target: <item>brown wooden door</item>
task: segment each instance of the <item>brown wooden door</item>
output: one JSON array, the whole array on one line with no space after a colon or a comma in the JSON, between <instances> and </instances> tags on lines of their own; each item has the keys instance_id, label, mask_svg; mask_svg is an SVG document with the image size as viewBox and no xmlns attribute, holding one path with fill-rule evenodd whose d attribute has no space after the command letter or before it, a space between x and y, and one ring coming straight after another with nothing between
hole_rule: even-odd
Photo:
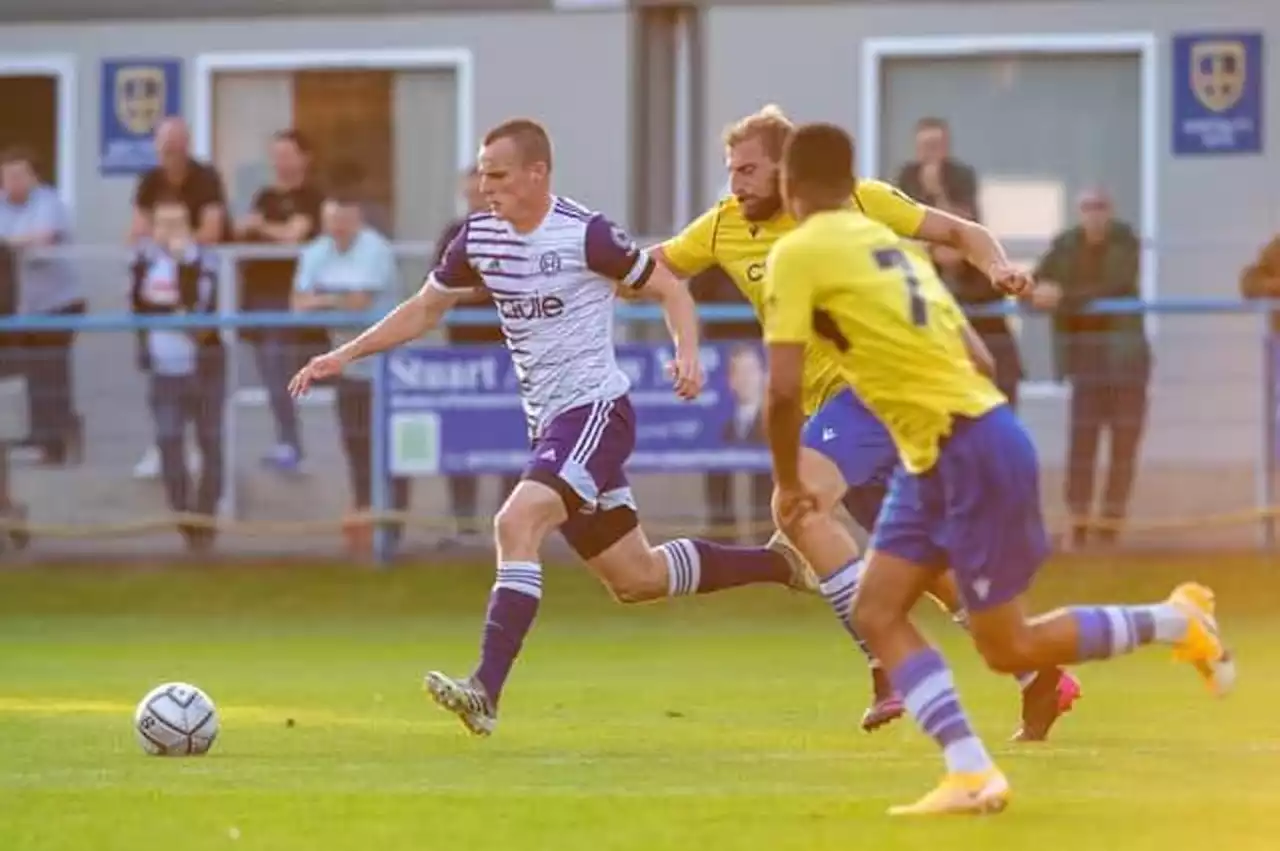
<instances>
[{"instance_id":1,"label":"brown wooden door","mask_svg":"<svg viewBox=\"0 0 1280 851\"><path fill-rule=\"evenodd\" d=\"M58 121L56 77L43 76L0 76L0 104L4 104L5 119L0 122L0 149L16 146L31 150L38 161L35 165L42 180L56 186Z\"/></svg>"},{"instance_id":2,"label":"brown wooden door","mask_svg":"<svg viewBox=\"0 0 1280 851\"><path fill-rule=\"evenodd\" d=\"M314 144L313 171L323 184L328 184L332 170L345 162L358 164L365 176L363 189L369 201L379 205L390 215L395 208L393 172L393 90L394 72L373 70L302 70L294 75L294 124Z\"/></svg>"}]
</instances>

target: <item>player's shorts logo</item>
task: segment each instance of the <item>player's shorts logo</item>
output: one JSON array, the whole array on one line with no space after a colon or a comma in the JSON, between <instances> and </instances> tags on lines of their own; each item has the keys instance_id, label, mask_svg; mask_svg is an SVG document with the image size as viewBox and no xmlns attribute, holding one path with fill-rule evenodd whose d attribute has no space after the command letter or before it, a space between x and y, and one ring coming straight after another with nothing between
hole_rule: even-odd
<instances>
[{"instance_id":1,"label":"player's shorts logo","mask_svg":"<svg viewBox=\"0 0 1280 851\"><path fill-rule=\"evenodd\" d=\"M138 65L118 69L115 82L114 103L115 114L121 125L131 134L144 135L151 133L164 116L166 97L166 82L164 69L156 66Z\"/></svg>"},{"instance_id":2,"label":"player's shorts logo","mask_svg":"<svg viewBox=\"0 0 1280 851\"><path fill-rule=\"evenodd\" d=\"M562 262L558 253L554 251L549 251L540 255L539 262L539 268L542 274L550 276L560 272L562 267Z\"/></svg>"},{"instance_id":3,"label":"player's shorts logo","mask_svg":"<svg viewBox=\"0 0 1280 851\"><path fill-rule=\"evenodd\" d=\"M757 282L764 280L766 265L762 262L757 262L749 265L747 269L747 277L750 282Z\"/></svg>"},{"instance_id":4,"label":"player's shorts logo","mask_svg":"<svg viewBox=\"0 0 1280 851\"><path fill-rule=\"evenodd\" d=\"M1243 95L1247 74L1246 51L1243 42L1231 40L1214 40L1196 43L1192 47L1190 57L1191 77L1190 84L1197 99L1203 106L1215 112L1223 112L1236 105Z\"/></svg>"}]
</instances>

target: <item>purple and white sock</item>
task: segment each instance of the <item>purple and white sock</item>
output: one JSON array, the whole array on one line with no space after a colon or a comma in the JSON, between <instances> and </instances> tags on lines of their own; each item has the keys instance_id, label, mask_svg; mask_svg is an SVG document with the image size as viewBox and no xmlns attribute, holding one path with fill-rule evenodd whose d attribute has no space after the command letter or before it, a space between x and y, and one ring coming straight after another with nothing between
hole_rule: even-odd
<instances>
[{"instance_id":1,"label":"purple and white sock","mask_svg":"<svg viewBox=\"0 0 1280 851\"><path fill-rule=\"evenodd\" d=\"M1077 623L1078 639L1078 661L1109 659L1132 652L1139 647L1151 643L1173 644L1183 639L1189 626L1189 616L1176 606L1164 603L1144 606L1114 606L1078 607L1068 610Z\"/></svg>"},{"instance_id":2,"label":"purple and white sock","mask_svg":"<svg viewBox=\"0 0 1280 851\"><path fill-rule=\"evenodd\" d=\"M496 708L503 688L516 658L536 616L542 592L542 567L536 562L501 562L498 568L497 577L490 595L481 647L481 661L473 676L484 686L492 705Z\"/></svg>"},{"instance_id":3,"label":"purple and white sock","mask_svg":"<svg viewBox=\"0 0 1280 851\"><path fill-rule=\"evenodd\" d=\"M922 730L935 741L942 750L948 771L954 773L978 773L991 769L994 763L981 740L974 734L956 693L953 676L940 654L929 647L909 657L889 673L896 690L902 696L905 706Z\"/></svg>"},{"instance_id":4,"label":"purple and white sock","mask_svg":"<svg viewBox=\"0 0 1280 851\"><path fill-rule=\"evenodd\" d=\"M677 539L663 544L659 548L667 562L668 574L668 596L676 596L711 593L745 585L763 583L788 584L791 576L791 566L781 554L763 547L740 547L723 545L703 540Z\"/></svg>"}]
</instances>

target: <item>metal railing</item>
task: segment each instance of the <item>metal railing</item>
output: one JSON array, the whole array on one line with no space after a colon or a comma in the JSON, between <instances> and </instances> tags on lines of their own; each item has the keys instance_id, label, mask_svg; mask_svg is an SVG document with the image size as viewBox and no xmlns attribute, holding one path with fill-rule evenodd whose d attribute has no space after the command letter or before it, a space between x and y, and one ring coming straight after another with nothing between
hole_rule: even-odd
<instances>
[{"instance_id":1,"label":"metal railing","mask_svg":"<svg viewBox=\"0 0 1280 851\"><path fill-rule=\"evenodd\" d=\"M1157 369L1151 385L1152 404L1134 517L1125 522L1126 534L1148 533L1162 540L1174 532L1205 531L1206 540L1244 542L1238 534L1216 537L1204 530L1257 530L1265 544L1274 545L1276 428L1274 423L1276 370L1270 345L1270 316L1280 311L1280 301L1184 298L1143 303L1130 300L1093 302L1085 312L1104 315L1147 313L1164 317L1155 345ZM81 262L90 306L81 316L28 316L0 318L0 332L70 331L114 340L124 332L163 329L216 329L223 333L230 361L239 358L239 331L267 328L295 329L361 327L379 318L378 313L242 313L237 310L239 264L244 260L289 257L293 251L253 246L221 246L220 313L216 316L133 316L124 306L126 249L87 246L37 253ZM244 429L260 428L253 411L237 411L235 389L247 386L233 368L224 416L226 498L221 523L250 535L278 536L291 546L318 529L338 528L335 516L274 518L278 505L242 502ZM33 516L36 534L77 538L136 533L172 523L172 518L141 519L144 509ZM1027 400L1022 406L1046 462L1047 502L1054 502L1058 460L1069 437L1064 430L1070 388L1062 385L1062 394ZM88 417L121 422L98 456L128 451L130 436L142 449L146 425L127 424L112 412L136 389L136 382L101 399ZM402 515L378 506L366 519L394 519L438 531L453 525L432 496L429 508ZM399 258L420 268L405 270L405 293L413 291L425 270L432 246L420 243L396 246ZM751 321L755 316L747 305L702 305L699 313L707 324ZM656 306L623 302L616 311L621 324L652 326L662 315ZM492 310L459 308L445 318L447 326L485 326L496 322ZM974 311L974 315L1007 314L1026 321L1043 321L1043 315L1006 301ZM1199 374L1187 367L1229 350L1220 373ZM87 365L106 370L122 349L104 344ZM19 490L36 475L17 471ZM1053 511L1060 529L1068 529L1070 519ZM322 468L337 456L320 454ZM1089 521L1101 529L1109 520ZM325 486L341 489L330 477ZM73 476L63 478L74 489Z\"/></svg>"}]
</instances>

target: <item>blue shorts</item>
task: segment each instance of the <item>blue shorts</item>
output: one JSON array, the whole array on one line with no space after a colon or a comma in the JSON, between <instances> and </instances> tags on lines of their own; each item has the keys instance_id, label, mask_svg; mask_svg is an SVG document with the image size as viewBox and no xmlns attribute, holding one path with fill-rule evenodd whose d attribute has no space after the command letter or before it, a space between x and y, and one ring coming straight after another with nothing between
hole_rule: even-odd
<instances>
[{"instance_id":1,"label":"blue shorts","mask_svg":"<svg viewBox=\"0 0 1280 851\"><path fill-rule=\"evenodd\" d=\"M873 527L893 471L898 466L898 453L887 430L850 389L846 388L831 398L806 421L802 433L802 445L818 452L831 460L840 471L849 489L844 501L855 521L868 532Z\"/></svg>"},{"instance_id":2,"label":"blue shorts","mask_svg":"<svg viewBox=\"0 0 1280 851\"><path fill-rule=\"evenodd\" d=\"M967 610L978 611L1008 602L1025 592L1050 550L1041 512L1037 457L1032 441L1021 422L1006 404L976 419L958 418L949 437L944 441L936 464L928 473L913 475L900 468L895 473L870 546L922 566L954 570L961 598Z\"/></svg>"}]
</instances>

